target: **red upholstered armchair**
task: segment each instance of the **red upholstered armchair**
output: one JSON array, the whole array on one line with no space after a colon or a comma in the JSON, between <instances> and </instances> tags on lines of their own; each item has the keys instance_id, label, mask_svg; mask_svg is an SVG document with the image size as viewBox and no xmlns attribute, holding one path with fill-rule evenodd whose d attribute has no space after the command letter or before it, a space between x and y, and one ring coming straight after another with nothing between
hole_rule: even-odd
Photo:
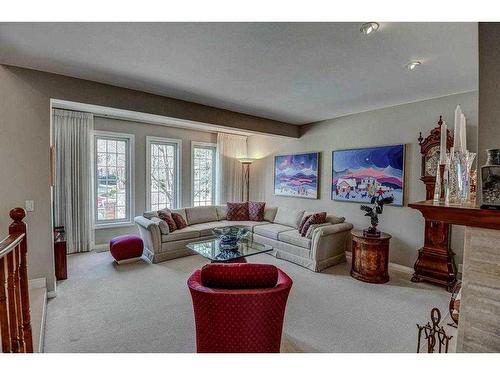
<instances>
[{"instance_id":1,"label":"red upholstered armchair","mask_svg":"<svg viewBox=\"0 0 500 375\"><path fill-rule=\"evenodd\" d=\"M279 352L286 303L292 284L290 277L273 265L244 263L215 263L204 266L201 270L195 271L187 281L193 301L196 329L197 352L201 353L230 352L242 353L247 352L259 352L264 353Z\"/></svg>"}]
</instances>

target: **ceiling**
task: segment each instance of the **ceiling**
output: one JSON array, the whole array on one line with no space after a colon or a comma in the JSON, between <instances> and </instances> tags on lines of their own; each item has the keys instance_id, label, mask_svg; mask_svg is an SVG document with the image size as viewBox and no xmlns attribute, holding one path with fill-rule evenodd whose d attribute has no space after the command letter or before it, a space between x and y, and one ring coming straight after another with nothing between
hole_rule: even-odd
<instances>
[{"instance_id":1,"label":"ceiling","mask_svg":"<svg viewBox=\"0 0 500 375\"><path fill-rule=\"evenodd\" d=\"M31 68L135 89L294 124L303 124L349 114L461 92L478 90L478 56L477 23L382 23L378 33L364 37L359 31L361 23L0 23L0 63ZM422 60L420 68L410 73L404 66L411 60Z\"/></svg>"}]
</instances>

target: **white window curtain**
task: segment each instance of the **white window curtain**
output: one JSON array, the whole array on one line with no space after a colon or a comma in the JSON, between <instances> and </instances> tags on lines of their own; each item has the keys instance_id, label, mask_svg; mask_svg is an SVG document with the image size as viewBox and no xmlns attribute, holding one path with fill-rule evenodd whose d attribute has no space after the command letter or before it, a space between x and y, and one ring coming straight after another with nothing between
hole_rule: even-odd
<instances>
[{"instance_id":1,"label":"white window curtain","mask_svg":"<svg viewBox=\"0 0 500 375\"><path fill-rule=\"evenodd\" d=\"M217 204L224 204L227 202L241 201L242 187L242 166L238 159L247 157L247 137L243 136L223 133L218 133L217 138L217 194Z\"/></svg>"},{"instance_id":2,"label":"white window curtain","mask_svg":"<svg viewBox=\"0 0 500 375\"><path fill-rule=\"evenodd\" d=\"M91 250L93 245L92 218L93 207L92 202L91 177L92 169L93 118L93 114L63 110L53 109L54 140L56 161L56 176L54 192L54 218L56 226L63 225L65 229L68 253L85 252Z\"/></svg>"}]
</instances>

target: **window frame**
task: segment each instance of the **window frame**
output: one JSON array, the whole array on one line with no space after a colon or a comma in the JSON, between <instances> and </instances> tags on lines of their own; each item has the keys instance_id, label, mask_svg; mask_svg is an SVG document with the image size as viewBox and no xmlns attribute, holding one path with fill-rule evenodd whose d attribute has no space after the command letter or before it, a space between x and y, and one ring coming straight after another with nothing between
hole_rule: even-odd
<instances>
[{"instance_id":1,"label":"window frame","mask_svg":"<svg viewBox=\"0 0 500 375\"><path fill-rule=\"evenodd\" d=\"M93 210L92 216L93 228L98 229L129 226L133 225L133 218L135 214L135 138L134 134L96 130L94 130L92 139L93 143L92 164L92 188L93 202L92 206ZM127 188L128 188L126 212L127 214L125 219L111 220L104 221L99 222L97 218L97 186L98 180L96 175L97 171L97 138L112 139L121 141L126 140L128 148L126 154Z\"/></svg>"},{"instance_id":2,"label":"window frame","mask_svg":"<svg viewBox=\"0 0 500 375\"><path fill-rule=\"evenodd\" d=\"M181 164L182 152L182 140L180 139L168 138L152 136L146 136L146 210L151 212L151 144L165 144L169 145L174 144L176 145L176 152L175 173L177 177L175 185L175 196L173 209L180 208L182 200L181 194L182 192L181 186L182 186Z\"/></svg>"},{"instance_id":3,"label":"window frame","mask_svg":"<svg viewBox=\"0 0 500 375\"><path fill-rule=\"evenodd\" d=\"M213 172L212 171L213 177L213 189L212 200L211 204L212 206L216 204L217 190L218 186L217 181L217 144L215 143L205 142L191 141L191 206L194 207L194 197L195 193L194 184L194 154L195 148L210 148L214 150L214 154L213 159L214 167L212 168Z\"/></svg>"}]
</instances>

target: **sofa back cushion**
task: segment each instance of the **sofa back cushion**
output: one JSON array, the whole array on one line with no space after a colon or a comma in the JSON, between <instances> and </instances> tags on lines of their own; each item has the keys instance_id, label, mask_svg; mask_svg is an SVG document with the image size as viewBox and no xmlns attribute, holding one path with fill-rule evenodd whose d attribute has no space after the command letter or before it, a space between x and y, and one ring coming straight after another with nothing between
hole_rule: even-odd
<instances>
[{"instance_id":1,"label":"sofa back cushion","mask_svg":"<svg viewBox=\"0 0 500 375\"><path fill-rule=\"evenodd\" d=\"M247 221L249 220L248 209L248 202L227 202L227 220L232 221Z\"/></svg>"},{"instance_id":2,"label":"sofa back cushion","mask_svg":"<svg viewBox=\"0 0 500 375\"><path fill-rule=\"evenodd\" d=\"M278 208L276 207L270 207L266 206L264 210L264 220L270 222L274 222L277 212Z\"/></svg>"},{"instance_id":3,"label":"sofa back cushion","mask_svg":"<svg viewBox=\"0 0 500 375\"><path fill-rule=\"evenodd\" d=\"M214 221L218 221L217 209L213 206L201 206L199 207L193 207L185 209L187 220L188 225L203 223Z\"/></svg>"},{"instance_id":4,"label":"sofa back cushion","mask_svg":"<svg viewBox=\"0 0 500 375\"><path fill-rule=\"evenodd\" d=\"M227 208L225 205L221 205L219 206L215 206L216 208L218 218L219 222L221 220L226 220L227 216Z\"/></svg>"},{"instance_id":5,"label":"sofa back cushion","mask_svg":"<svg viewBox=\"0 0 500 375\"><path fill-rule=\"evenodd\" d=\"M177 213L181 215L187 223L187 218L185 208L181 208L179 209L171 209L170 211L173 213Z\"/></svg>"},{"instance_id":6,"label":"sofa back cushion","mask_svg":"<svg viewBox=\"0 0 500 375\"><path fill-rule=\"evenodd\" d=\"M227 264L217 263L213 263L204 266L201 271L201 282L203 286L211 288L228 289L245 289L272 288L276 286L278 279L278 270L274 265L264 264L240 263L231 263Z\"/></svg>"},{"instance_id":7,"label":"sofa back cushion","mask_svg":"<svg viewBox=\"0 0 500 375\"><path fill-rule=\"evenodd\" d=\"M250 221L264 221L265 203L266 202L248 202L248 217Z\"/></svg>"},{"instance_id":8,"label":"sofa back cushion","mask_svg":"<svg viewBox=\"0 0 500 375\"><path fill-rule=\"evenodd\" d=\"M300 210L278 207L277 213L274 220L274 223L280 224L296 228L300 225L300 221L305 211Z\"/></svg>"}]
</instances>

